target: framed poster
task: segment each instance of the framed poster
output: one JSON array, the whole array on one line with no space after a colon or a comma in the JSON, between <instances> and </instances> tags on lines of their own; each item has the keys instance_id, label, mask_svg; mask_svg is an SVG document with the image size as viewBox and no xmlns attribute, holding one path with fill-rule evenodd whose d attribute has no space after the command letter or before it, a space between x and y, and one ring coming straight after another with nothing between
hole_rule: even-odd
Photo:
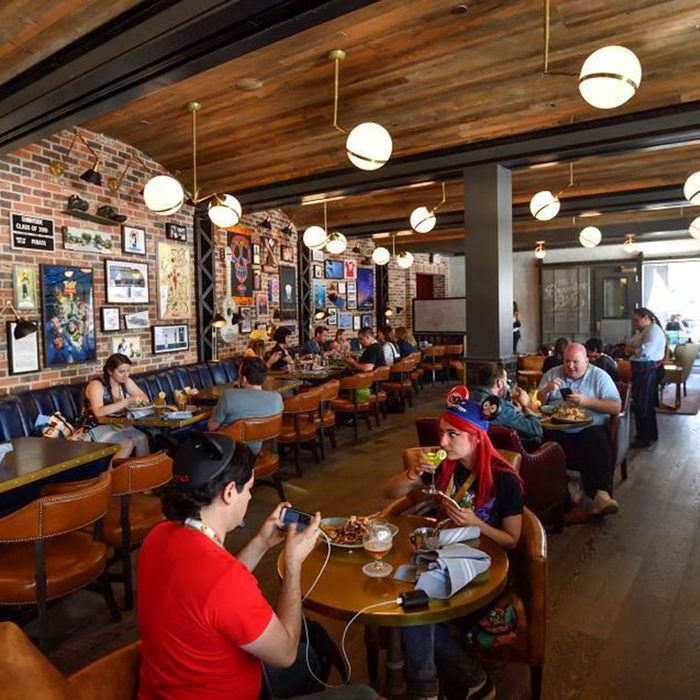
<instances>
[{"instance_id":1,"label":"framed poster","mask_svg":"<svg viewBox=\"0 0 700 700\"><path fill-rule=\"evenodd\" d=\"M321 309L325 308L326 304L326 288L324 282L315 281L313 287L313 309Z\"/></svg>"},{"instance_id":2,"label":"framed poster","mask_svg":"<svg viewBox=\"0 0 700 700\"><path fill-rule=\"evenodd\" d=\"M112 240L109 234L88 231L71 227L63 226L62 228L64 249L77 252L96 253L110 253L112 250Z\"/></svg>"},{"instance_id":3,"label":"framed poster","mask_svg":"<svg viewBox=\"0 0 700 700\"><path fill-rule=\"evenodd\" d=\"M371 314L362 314L361 318L362 320L362 327L368 328L372 328L373 322L373 315Z\"/></svg>"},{"instance_id":4,"label":"framed poster","mask_svg":"<svg viewBox=\"0 0 700 700\"><path fill-rule=\"evenodd\" d=\"M37 307L37 291L36 268L32 265L14 264L13 271L14 305L17 310L35 310Z\"/></svg>"},{"instance_id":5,"label":"framed poster","mask_svg":"<svg viewBox=\"0 0 700 700\"><path fill-rule=\"evenodd\" d=\"M249 306L239 306L237 311L241 314L242 318L240 325L240 331L243 333L250 333L252 330L252 313L253 309Z\"/></svg>"},{"instance_id":6,"label":"framed poster","mask_svg":"<svg viewBox=\"0 0 700 700\"><path fill-rule=\"evenodd\" d=\"M345 274L344 270L344 266L342 261L329 260L328 259L324 261L325 279L344 279Z\"/></svg>"},{"instance_id":7,"label":"framed poster","mask_svg":"<svg viewBox=\"0 0 700 700\"><path fill-rule=\"evenodd\" d=\"M43 343L46 367L89 362L97 360L94 315L93 273L91 268L76 268L63 265L41 265L42 312L43 322Z\"/></svg>"},{"instance_id":8,"label":"framed poster","mask_svg":"<svg viewBox=\"0 0 700 700\"><path fill-rule=\"evenodd\" d=\"M141 338L138 336L116 336L111 338L111 347L112 353L120 353L132 360L137 360L142 358L143 356L141 345Z\"/></svg>"},{"instance_id":9,"label":"framed poster","mask_svg":"<svg viewBox=\"0 0 700 700\"><path fill-rule=\"evenodd\" d=\"M349 259L344 261L344 267L345 277L348 279L356 279L357 273L356 261L352 259Z\"/></svg>"},{"instance_id":10,"label":"framed poster","mask_svg":"<svg viewBox=\"0 0 700 700\"><path fill-rule=\"evenodd\" d=\"M313 261L318 262L323 262L325 257L324 255L324 251L321 247L321 249L313 249L311 252L311 257Z\"/></svg>"},{"instance_id":11,"label":"framed poster","mask_svg":"<svg viewBox=\"0 0 700 700\"><path fill-rule=\"evenodd\" d=\"M253 269L253 291L261 291L261 271L257 269Z\"/></svg>"},{"instance_id":12,"label":"framed poster","mask_svg":"<svg viewBox=\"0 0 700 700\"><path fill-rule=\"evenodd\" d=\"M347 297L346 295L347 302L347 306L348 310L355 310L358 308L357 295L357 283L354 281L349 281L346 283Z\"/></svg>"},{"instance_id":13,"label":"framed poster","mask_svg":"<svg viewBox=\"0 0 700 700\"><path fill-rule=\"evenodd\" d=\"M118 307L101 307L100 311L101 321L101 328L102 332L118 331L121 327L119 309Z\"/></svg>"},{"instance_id":14,"label":"framed poster","mask_svg":"<svg viewBox=\"0 0 700 700\"><path fill-rule=\"evenodd\" d=\"M178 324L174 325L151 326L153 354L159 354L178 351L187 350L189 346L188 339L188 326L185 324Z\"/></svg>"},{"instance_id":15,"label":"framed poster","mask_svg":"<svg viewBox=\"0 0 700 700\"><path fill-rule=\"evenodd\" d=\"M124 314L125 328L129 330L145 330L150 326L149 315L149 311L147 310L126 314Z\"/></svg>"},{"instance_id":16,"label":"framed poster","mask_svg":"<svg viewBox=\"0 0 700 700\"><path fill-rule=\"evenodd\" d=\"M339 281L338 284L338 293L343 295L346 294L346 283L343 281Z\"/></svg>"},{"instance_id":17,"label":"framed poster","mask_svg":"<svg viewBox=\"0 0 700 700\"><path fill-rule=\"evenodd\" d=\"M249 305L253 303L252 244L250 236L239 233L228 233L228 246L231 251L231 287L233 300L237 304Z\"/></svg>"},{"instance_id":18,"label":"framed poster","mask_svg":"<svg viewBox=\"0 0 700 700\"><path fill-rule=\"evenodd\" d=\"M358 315L354 315L353 318L353 329L357 331L359 331L361 327L361 317Z\"/></svg>"},{"instance_id":19,"label":"framed poster","mask_svg":"<svg viewBox=\"0 0 700 700\"><path fill-rule=\"evenodd\" d=\"M190 248L166 242L158 242L157 247L157 277L158 299L158 318L166 320L189 318L190 314L190 302L192 295L190 253Z\"/></svg>"},{"instance_id":20,"label":"framed poster","mask_svg":"<svg viewBox=\"0 0 700 700\"><path fill-rule=\"evenodd\" d=\"M22 249L38 251L54 251L54 225L53 220L29 215L10 212L10 237L12 249Z\"/></svg>"},{"instance_id":21,"label":"framed poster","mask_svg":"<svg viewBox=\"0 0 700 700\"><path fill-rule=\"evenodd\" d=\"M278 244L276 239L272 238L271 236L263 237L263 267L272 268L277 268L277 248Z\"/></svg>"},{"instance_id":22,"label":"framed poster","mask_svg":"<svg viewBox=\"0 0 700 700\"><path fill-rule=\"evenodd\" d=\"M180 224L172 223L166 223L166 238L173 240L177 242L187 242L187 230L186 226Z\"/></svg>"},{"instance_id":23,"label":"framed poster","mask_svg":"<svg viewBox=\"0 0 700 700\"><path fill-rule=\"evenodd\" d=\"M337 307L333 306L334 307L327 307L326 311L327 313L327 317L326 321L327 325L332 326L337 326L338 320L338 316L337 318L338 311Z\"/></svg>"},{"instance_id":24,"label":"framed poster","mask_svg":"<svg viewBox=\"0 0 700 700\"><path fill-rule=\"evenodd\" d=\"M352 329L353 319L353 314L346 312L338 312L338 329L350 330Z\"/></svg>"},{"instance_id":25,"label":"framed poster","mask_svg":"<svg viewBox=\"0 0 700 700\"><path fill-rule=\"evenodd\" d=\"M289 263L293 262L294 258L294 252L292 247L285 245L281 245L281 258L283 262L287 262Z\"/></svg>"},{"instance_id":26,"label":"framed poster","mask_svg":"<svg viewBox=\"0 0 700 700\"><path fill-rule=\"evenodd\" d=\"M295 268L281 265L279 269L280 305L280 318L283 320L293 320L297 318L297 294Z\"/></svg>"},{"instance_id":27,"label":"framed poster","mask_svg":"<svg viewBox=\"0 0 700 700\"><path fill-rule=\"evenodd\" d=\"M256 314L258 317L265 316L269 315L268 299L266 294L259 293L255 295Z\"/></svg>"},{"instance_id":28,"label":"framed poster","mask_svg":"<svg viewBox=\"0 0 700 700\"><path fill-rule=\"evenodd\" d=\"M374 310L374 269L359 267L358 269L357 286L357 298L358 308L363 311Z\"/></svg>"},{"instance_id":29,"label":"framed poster","mask_svg":"<svg viewBox=\"0 0 700 700\"><path fill-rule=\"evenodd\" d=\"M254 243L253 246L253 256L252 263L255 265L260 265L261 261L260 250L260 246L258 243Z\"/></svg>"},{"instance_id":30,"label":"framed poster","mask_svg":"<svg viewBox=\"0 0 700 700\"><path fill-rule=\"evenodd\" d=\"M148 274L148 264L130 261L105 259L105 274L106 300L108 304L122 303L127 304L141 304L149 302Z\"/></svg>"},{"instance_id":31,"label":"framed poster","mask_svg":"<svg viewBox=\"0 0 700 700\"><path fill-rule=\"evenodd\" d=\"M39 362L39 332L32 333L19 339L15 339L14 332L17 322L15 321L6 321L7 338L8 366L9 374L14 375L25 374L39 371L40 367Z\"/></svg>"},{"instance_id":32,"label":"framed poster","mask_svg":"<svg viewBox=\"0 0 700 700\"><path fill-rule=\"evenodd\" d=\"M323 271L321 265L317 264L313 264L312 266L313 274L313 278L317 279L321 279L323 276Z\"/></svg>"},{"instance_id":33,"label":"framed poster","mask_svg":"<svg viewBox=\"0 0 700 700\"><path fill-rule=\"evenodd\" d=\"M122 248L124 253L143 255L146 255L145 233L145 229L141 228L122 225Z\"/></svg>"},{"instance_id":34,"label":"framed poster","mask_svg":"<svg viewBox=\"0 0 700 700\"><path fill-rule=\"evenodd\" d=\"M270 304L275 304L279 303L279 280L276 276L268 278L268 300Z\"/></svg>"}]
</instances>

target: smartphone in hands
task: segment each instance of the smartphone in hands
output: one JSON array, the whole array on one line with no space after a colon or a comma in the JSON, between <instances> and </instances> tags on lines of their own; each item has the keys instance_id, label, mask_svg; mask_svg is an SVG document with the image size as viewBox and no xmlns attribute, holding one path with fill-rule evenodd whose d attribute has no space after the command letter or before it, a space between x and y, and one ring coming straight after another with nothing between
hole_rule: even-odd
<instances>
[{"instance_id":1,"label":"smartphone in hands","mask_svg":"<svg viewBox=\"0 0 700 700\"><path fill-rule=\"evenodd\" d=\"M280 514L280 522L279 527L283 530L287 530L290 524L295 523L297 532L301 532L307 528L313 519L312 515L303 512L289 507L284 507Z\"/></svg>"},{"instance_id":2,"label":"smartphone in hands","mask_svg":"<svg viewBox=\"0 0 700 700\"><path fill-rule=\"evenodd\" d=\"M560 387L560 393L564 401L568 400L571 395L574 391L570 388L566 387L562 387L561 389Z\"/></svg>"}]
</instances>

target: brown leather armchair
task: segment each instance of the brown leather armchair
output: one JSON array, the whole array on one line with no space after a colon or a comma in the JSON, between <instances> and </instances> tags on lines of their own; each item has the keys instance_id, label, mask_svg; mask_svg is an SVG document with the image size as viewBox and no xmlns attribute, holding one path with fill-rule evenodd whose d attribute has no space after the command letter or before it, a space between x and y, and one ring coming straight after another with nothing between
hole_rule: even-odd
<instances>
[{"instance_id":1,"label":"brown leather armchair","mask_svg":"<svg viewBox=\"0 0 700 700\"><path fill-rule=\"evenodd\" d=\"M619 414L611 416L609 424L611 452L613 461L613 476L618 467L620 467L622 480L627 480L628 476L627 467L627 455L630 443L631 413L630 409L631 391L631 386L628 382L618 381L616 385L621 397L621 410Z\"/></svg>"}]
</instances>

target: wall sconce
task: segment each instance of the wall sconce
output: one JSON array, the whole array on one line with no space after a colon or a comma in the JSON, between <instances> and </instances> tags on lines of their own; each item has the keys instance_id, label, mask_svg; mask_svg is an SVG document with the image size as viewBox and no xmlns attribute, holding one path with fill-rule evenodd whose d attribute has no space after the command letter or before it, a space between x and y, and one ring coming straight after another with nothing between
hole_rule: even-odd
<instances>
[{"instance_id":1,"label":"wall sconce","mask_svg":"<svg viewBox=\"0 0 700 700\"><path fill-rule=\"evenodd\" d=\"M56 160L52 160L49 165L50 171L55 177L59 177L63 175L65 171L65 164L67 159L70 155L74 146L76 140L78 136L75 132L68 150L62 158L60 162Z\"/></svg>"},{"instance_id":2,"label":"wall sconce","mask_svg":"<svg viewBox=\"0 0 700 700\"><path fill-rule=\"evenodd\" d=\"M137 156L131 155L124 169L118 179L113 177L108 179L107 184L108 187L111 191L116 193L119 189L122 182L130 169L133 162L138 161L145 170L149 170L148 166Z\"/></svg>"},{"instance_id":3,"label":"wall sconce","mask_svg":"<svg viewBox=\"0 0 700 700\"><path fill-rule=\"evenodd\" d=\"M291 225L292 224L288 224L280 231L284 234L289 237L291 237L295 232Z\"/></svg>"},{"instance_id":4,"label":"wall sconce","mask_svg":"<svg viewBox=\"0 0 700 700\"><path fill-rule=\"evenodd\" d=\"M218 329L226 326L227 322L224 316L217 310L210 322L210 325L212 337L212 360L217 363L218 360Z\"/></svg>"},{"instance_id":5,"label":"wall sconce","mask_svg":"<svg viewBox=\"0 0 700 700\"><path fill-rule=\"evenodd\" d=\"M272 230L272 225L270 221L270 214L268 213L265 219L261 222L259 224L260 227L270 231Z\"/></svg>"},{"instance_id":6,"label":"wall sconce","mask_svg":"<svg viewBox=\"0 0 700 700\"><path fill-rule=\"evenodd\" d=\"M7 311L9 309L16 318L17 322L13 334L15 340L19 340L27 336L37 332L38 327L36 323L25 319L20 315L9 300L7 300L0 309L0 315L4 315Z\"/></svg>"}]
</instances>

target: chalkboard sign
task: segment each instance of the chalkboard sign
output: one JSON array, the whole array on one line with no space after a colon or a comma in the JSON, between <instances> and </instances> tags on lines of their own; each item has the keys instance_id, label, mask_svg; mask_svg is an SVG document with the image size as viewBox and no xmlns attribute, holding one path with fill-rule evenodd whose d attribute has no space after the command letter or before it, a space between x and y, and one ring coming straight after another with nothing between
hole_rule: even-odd
<instances>
[{"instance_id":1,"label":"chalkboard sign","mask_svg":"<svg viewBox=\"0 0 700 700\"><path fill-rule=\"evenodd\" d=\"M542 271L542 333L544 342L551 342L560 335L575 339L587 338L590 331L590 270L586 267L565 267L545 266Z\"/></svg>"},{"instance_id":2,"label":"chalkboard sign","mask_svg":"<svg viewBox=\"0 0 700 700\"><path fill-rule=\"evenodd\" d=\"M10 212L11 248L16 249L25 249L41 251L54 251L54 225L52 220L24 214Z\"/></svg>"}]
</instances>

